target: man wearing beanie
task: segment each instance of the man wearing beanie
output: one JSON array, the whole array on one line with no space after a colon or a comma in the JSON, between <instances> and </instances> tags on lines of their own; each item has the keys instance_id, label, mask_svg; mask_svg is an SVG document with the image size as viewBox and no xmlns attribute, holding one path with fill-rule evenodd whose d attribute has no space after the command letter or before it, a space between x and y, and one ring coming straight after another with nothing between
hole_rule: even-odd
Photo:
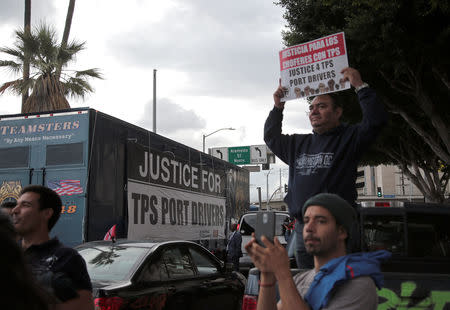
<instances>
[{"instance_id":1,"label":"man wearing beanie","mask_svg":"<svg viewBox=\"0 0 450 310\"><path fill-rule=\"evenodd\" d=\"M312 197L306 201L302 209L304 224L303 235L307 252L314 257L314 268L308 271L292 277L286 250L276 238L271 242L266 237L261 238L266 247L259 246L254 237L246 246L247 251L256 267L260 270L260 288L258 300L258 310L268 310L281 309L285 310L296 309L345 309L349 310L364 309L377 309L378 299L376 287L381 288L383 284L383 277L380 270L380 262L390 258L390 252L382 251L367 253L346 254L346 243L350 230L356 218L356 212L350 204L335 194L323 193ZM276 286L278 282L280 301L276 304Z\"/></svg>"}]
</instances>

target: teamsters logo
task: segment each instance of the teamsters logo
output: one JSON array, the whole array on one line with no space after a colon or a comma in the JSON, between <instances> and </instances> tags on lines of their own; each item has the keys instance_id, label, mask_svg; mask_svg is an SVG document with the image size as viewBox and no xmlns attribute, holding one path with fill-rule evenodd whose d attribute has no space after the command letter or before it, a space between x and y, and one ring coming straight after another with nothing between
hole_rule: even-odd
<instances>
[{"instance_id":1,"label":"teamsters logo","mask_svg":"<svg viewBox=\"0 0 450 310\"><path fill-rule=\"evenodd\" d=\"M0 203L1 203L8 200L18 200L20 192L21 192L22 188L21 182L19 181L3 181L3 182L0 188Z\"/></svg>"},{"instance_id":2,"label":"teamsters logo","mask_svg":"<svg viewBox=\"0 0 450 310\"><path fill-rule=\"evenodd\" d=\"M78 120L76 121L56 122L52 122L36 124L20 125L16 126L10 125L0 125L0 134L3 136L11 136L27 134L42 133L54 132L61 131L74 130L80 128L80 124Z\"/></svg>"}]
</instances>

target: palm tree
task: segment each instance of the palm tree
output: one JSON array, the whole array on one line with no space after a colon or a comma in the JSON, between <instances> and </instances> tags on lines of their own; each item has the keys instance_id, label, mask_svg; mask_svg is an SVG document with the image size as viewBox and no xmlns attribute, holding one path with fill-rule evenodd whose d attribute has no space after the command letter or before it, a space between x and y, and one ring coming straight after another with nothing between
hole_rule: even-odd
<instances>
[{"instance_id":1,"label":"palm tree","mask_svg":"<svg viewBox=\"0 0 450 310\"><path fill-rule=\"evenodd\" d=\"M73 61L76 54L85 48L85 42L80 43L75 41L68 43L64 46L58 45L55 31L52 27L42 24L29 33L23 30L16 31L16 41L13 48L5 47L0 48L0 52L3 52L15 58L15 60L0 60L0 67L4 67L9 69L16 74L22 73L25 56L28 53L30 64L30 76L28 80L21 78L7 82L0 86L0 95L8 90L19 95L22 95L30 90L31 92L22 109L22 113L57 110L71 108L66 98L67 96L84 98L87 93L94 92L88 81L89 78L102 78L99 70L95 68L81 71L71 70L67 69L68 64ZM60 65L62 69L61 74L58 78L56 72Z\"/></svg>"},{"instance_id":2,"label":"palm tree","mask_svg":"<svg viewBox=\"0 0 450 310\"><path fill-rule=\"evenodd\" d=\"M75 4L75 0L70 0L66 17L65 25L63 35L61 42L61 47L66 47L67 45L69 35L71 27L72 20L74 12ZM56 74L58 78L59 78L62 69L60 65L56 70Z\"/></svg>"},{"instance_id":3,"label":"palm tree","mask_svg":"<svg viewBox=\"0 0 450 310\"><path fill-rule=\"evenodd\" d=\"M29 35L31 27L31 0L25 0L24 21L24 29L25 33ZM23 67L23 78L26 82L29 78L30 67L29 62L29 56L25 54L24 56ZM22 114L23 112L23 108L25 105L25 103L28 98L28 91L24 93L22 93Z\"/></svg>"}]
</instances>

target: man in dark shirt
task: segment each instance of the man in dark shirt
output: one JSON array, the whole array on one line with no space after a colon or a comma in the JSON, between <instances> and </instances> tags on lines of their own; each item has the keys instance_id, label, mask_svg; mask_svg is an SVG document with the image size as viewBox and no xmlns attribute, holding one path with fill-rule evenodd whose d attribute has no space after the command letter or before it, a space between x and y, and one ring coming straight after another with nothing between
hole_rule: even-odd
<instances>
[{"instance_id":1,"label":"man in dark shirt","mask_svg":"<svg viewBox=\"0 0 450 310\"><path fill-rule=\"evenodd\" d=\"M309 105L309 117L313 130L313 134L303 134L285 135L281 133L284 105L284 88L280 85L273 95L274 101L274 107L267 118L264 129L264 140L273 153L289 166L289 185L285 201L288 205L290 213L298 220L294 230L298 238L297 265L301 268L312 268L313 264L312 256L308 255L305 250L302 237L303 224L301 209L306 200L319 193L332 193L337 194L354 206L357 196L355 184L358 163L364 152L375 139L380 130L386 122L387 116L382 104L378 102L375 91L362 81L360 74L355 68L345 68L342 72L344 80L349 82L355 88L364 117L360 123L353 125L341 123L340 118L343 112L343 108L337 104L335 94L326 94L316 96Z\"/></svg>"},{"instance_id":2,"label":"man in dark shirt","mask_svg":"<svg viewBox=\"0 0 450 310\"><path fill-rule=\"evenodd\" d=\"M22 238L22 245L27 260L37 281L55 297L57 309L94 309L92 293L92 287L85 263L76 250L64 246L55 238L50 240L49 233L59 218L61 212L62 202L57 193L50 189L39 185L26 186L22 191L16 205L12 212L13 222L16 230Z\"/></svg>"},{"instance_id":3,"label":"man in dark shirt","mask_svg":"<svg viewBox=\"0 0 450 310\"><path fill-rule=\"evenodd\" d=\"M240 233L237 229L237 224L231 224L230 227L232 233L230 234L229 239L227 246L227 261L233 263L234 269L235 271L239 271L239 259L242 255L242 249L241 251L242 241L242 237Z\"/></svg>"}]
</instances>

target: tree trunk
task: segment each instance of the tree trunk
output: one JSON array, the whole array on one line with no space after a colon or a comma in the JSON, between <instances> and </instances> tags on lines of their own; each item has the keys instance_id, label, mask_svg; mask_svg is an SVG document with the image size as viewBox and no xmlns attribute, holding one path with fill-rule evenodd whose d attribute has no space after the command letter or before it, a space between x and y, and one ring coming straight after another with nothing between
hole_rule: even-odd
<instances>
[{"instance_id":1,"label":"tree trunk","mask_svg":"<svg viewBox=\"0 0 450 310\"><path fill-rule=\"evenodd\" d=\"M422 193L427 201L435 203L443 203L445 199L445 188L441 188L440 184L435 184L434 182L430 182L432 177L430 172L424 171L423 172L426 178L419 177L421 171L418 171L415 173L407 168L405 169L401 169L404 174L408 177L413 184L420 189L421 189ZM425 186L429 190L422 191ZM429 181L427 183L426 179Z\"/></svg>"},{"instance_id":2,"label":"tree trunk","mask_svg":"<svg viewBox=\"0 0 450 310\"><path fill-rule=\"evenodd\" d=\"M75 4L75 0L70 0L66 17L65 26L63 35L61 43L61 48L65 48L67 44L70 32L72 20ZM59 80L62 68L62 64L59 64L56 70L56 74L57 80Z\"/></svg>"},{"instance_id":3,"label":"tree trunk","mask_svg":"<svg viewBox=\"0 0 450 310\"><path fill-rule=\"evenodd\" d=\"M26 35L30 35L31 29L31 0L25 0L24 21L24 31ZM23 68L23 77L24 83L26 86L28 79L29 81L30 69L30 62L29 57L30 57L29 53L25 53L24 55ZM24 107L26 102L28 98L28 88L25 88L22 92L22 101L21 110L23 114L24 112Z\"/></svg>"},{"instance_id":4,"label":"tree trunk","mask_svg":"<svg viewBox=\"0 0 450 310\"><path fill-rule=\"evenodd\" d=\"M419 81L419 77L411 72L410 79L411 83L397 81L391 76L381 71L378 72L382 75L386 82L391 83L392 87L399 92L404 94L412 98L430 121L430 125L436 130L433 131L428 130L421 126L419 120L413 117L406 111L396 104L391 102L387 97L382 97L385 103L393 113L400 115L423 140L443 162L450 164L450 128L439 114L435 111L432 100L425 92Z\"/></svg>"},{"instance_id":5,"label":"tree trunk","mask_svg":"<svg viewBox=\"0 0 450 310\"><path fill-rule=\"evenodd\" d=\"M449 173L443 173L440 178L437 167L421 164L419 165L413 160L406 159L408 158L412 158L412 154L409 154L409 157L405 156L405 154L396 153L386 150L384 150L388 156L392 158L394 162L396 162L399 168L420 191L424 196L427 201L437 203L443 203L445 199L445 194L446 186L448 183Z\"/></svg>"}]
</instances>

